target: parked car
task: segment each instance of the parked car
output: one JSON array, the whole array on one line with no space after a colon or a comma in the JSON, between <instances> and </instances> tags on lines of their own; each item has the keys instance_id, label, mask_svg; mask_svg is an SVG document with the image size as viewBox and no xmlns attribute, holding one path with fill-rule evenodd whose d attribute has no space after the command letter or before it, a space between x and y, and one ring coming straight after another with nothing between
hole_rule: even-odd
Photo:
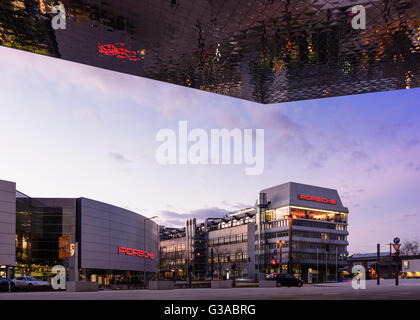
<instances>
[{"instance_id":1,"label":"parked car","mask_svg":"<svg viewBox=\"0 0 420 320\"><path fill-rule=\"evenodd\" d=\"M276 285L279 287L280 286L285 286L289 287L293 286L302 287L304 282L300 279L294 277L293 275L289 274L280 274L272 273L274 274L270 274L266 275L266 280L271 280L276 281Z\"/></svg>"},{"instance_id":2,"label":"parked car","mask_svg":"<svg viewBox=\"0 0 420 320\"><path fill-rule=\"evenodd\" d=\"M12 280L13 286L17 289L29 289L27 290L34 289L47 289L50 287L50 283L47 281L40 280L32 276L22 276L24 277L19 277Z\"/></svg>"},{"instance_id":3,"label":"parked car","mask_svg":"<svg viewBox=\"0 0 420 320\"><path fill-rule=\"evenodd\" d=\"M11 285L11 280L7 278L0 278L0 291L9 291L9 285Z\"/></svg>"}]
</instances>

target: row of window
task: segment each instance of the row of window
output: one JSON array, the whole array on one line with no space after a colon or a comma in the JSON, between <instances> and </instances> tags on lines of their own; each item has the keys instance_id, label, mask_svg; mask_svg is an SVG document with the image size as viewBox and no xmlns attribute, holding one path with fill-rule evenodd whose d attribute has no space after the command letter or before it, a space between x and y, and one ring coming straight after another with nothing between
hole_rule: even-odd
<instances>
[{"instance_id":1,"label":"row of window","mask_svg":"<svg viewBox=\"0 0 420 320\"><path fill-rule=\"evenodd\" d=\"M161 252L163 253L176 252L181 251L185 251L186 249L186 247L184 243L182 243L180 244L168 246L165 246L161 247Z\"/></svg>"},{"instance_id":2,"label":"row of window","mask_svg":"<svg viewBox=\"0 0 420 320\"><path fill-rule=\"evenodd\" d=\"M322 243L301 242L299 241L300 242L295 241L296 242L292 242L292 248L297 249L318 249L321 251L325 252L326 248L326 245ZM338 253L339 252L344 251L346 247L342 245L338 245L328 244L328 248L330 252L335 252L337 248Z\"/></svg>"},{"instance_id":3,"label":"row of window","mask_svg":"<svg viewBox=\"0 0 420 320\"><path fill-rule=\"evenodd\" d=\"M326 254L317 254L319 255L312 253L292 253L292 258L296 263L300 260L318 260L320 263L325 261L326 257ZM334 254L329 254L327 255L329 263L337 261L343 261L347 258L345 254L337 254L337 256L334 252Z\"/></svg>"},{"instance_id":4,"label":"row of window","mask_svg":"<svg viewBox=\"0 0 420 320\"><path fill-rule=\"evenodd\" d=\"M209 247L215 246L218 245L222 245L238 243L245 242L248 240L248 235L245 233L241 234L240 234L228 236L209 239L209 244L208 242Z\"/></svg>"},{"instance_id":5,"label":"row of window","mask_svg":"<svg viewBox=\"0 0 420 320\"><path fill-rule=\"evenodd\" d=\"M287 231L285 232L279 232L267 233L266 236L267 239L278 238L284 237L288 237L289 233Z\"/></svg>"},{"instance_id":6,"label":"row of window","mask_svg":"<svg viewBox=\"0 0 420 320\"><path fill-rule=\"evenodd\" d=\"M274 243L271 243L267 244L262 244L261 246L261 250L276 249L279 251L279 244ZM288 248L288 244L287 242L282 245L282 247L283 249ZM258 245L256 245L255 248L256 252L258 249Z\"/></svg>"},{"instance_id":7,"label":"row of window","mask_svg":"<svg viewBox=\"0 0 420 320\"><path fill-rule=\"evenodd\" d=\"M278 220L269 222L262 223L262 229L269 229L279 227L284 227L289 225L289 220L287 219L280 219L282 220Z\"/></svg>"},{"instance_id":8,"label":"row of window","mask_svg":"<svg viewBox=\"0 0 420 320\"><path fill-rule=\"evenodd\" d=\"M213 262L215 263L219 263L238 262L248 262L249 260L248 253L246 252L240 252L236 253L230 253L215 255L213 258ZM211 258L209 258L208 261L209 265L211 262Z\"/></svg>"},{"instance_id":9,"label":"row of window","mask_svg":"<svg viewBox=\"0 0 420 320\"><path fill-rule=\"evenodd\" d=\"M251 217L245 217L244 219L240 219L240 220L233 219L233 221L225 222L218 223L217 225L209 225L209 227L208 227L210 231L215 230L228 228L241 225L246 224L253 222L255 222L255 219Z\"/></svg>"},{"instance_id":10,"label":"row of window","mask_svg":"<svg viewBox=\"0 0 420 320\"><path fill-rule=\"evenodd\" d=\"M326 229L339 230L343 231L346 230L346 226L345 225L337 224L331 224L313 221L295 220L294 219L293 225L300 226L316 228L322 228Z\"/></svg>"},{"instance_id":11,"label":"row of window","mask_svg":"<svg viewBox=\"0 0 420 320\"><path fill-rule=\"evenodd\" d=\"M160 264L162 268L172 267L177 266L184 266L186 264L185 259L178 259L176 260L162 260Z\"/></svg>"},{"instance_id":12,"label":"row of window","mask_svg":"<svg viewBox=\"0 0 420 320\"><path fill-rule=\"evenodd\" d=\"M340 235L327 233L319 232L299 231L294 231L293 233L293 237L313 238L317 239L328 240L337 240L346 241L347 236L343 235Z\"/></svg>"}]
</instances>

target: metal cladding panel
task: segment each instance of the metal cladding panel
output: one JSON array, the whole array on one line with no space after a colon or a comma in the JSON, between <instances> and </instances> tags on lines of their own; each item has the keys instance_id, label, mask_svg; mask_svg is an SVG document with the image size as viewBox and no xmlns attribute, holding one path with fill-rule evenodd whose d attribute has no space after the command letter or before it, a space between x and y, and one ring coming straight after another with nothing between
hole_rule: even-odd
<instances>
[{"instance_id":1,"label":"metal cladding panel","mask_svg":"<svg viewBox=\"0 0 420 320\"><path fill-rule=\"evenodd\" d=\"M15 260L16 249L15 245L16 223L16 184L13 182L11 182L0 180L0 265L15 265L16 258Z\"/></svg>"},{"instance_id":2,"label":"metal cladding panel","mask_svg":"<svg viewBox=\"0 0 420 320\"><path fill-rule=\"evenodd\" d=\"M335 211L344 212L348 212L347 208L343 206L337 190L326 188L294 183L290 183L290 204L295 206L308 207L318 209ZM300 199L301 194L303 195L329 199L330 200L335 200L336 204L318 202L316 201L309 201L304 199Z\"/></svg>"},{"instance_id":3,"label":"metal cladding panel","mask_svg":"<svg viewBox=\"0 0 420 320\"><path fill-rule=\"evenodd\" d=\"M344 207L337 191L338 190L291 182L263 190L267 195L267 201L271 202L268 208L277 208L290 205L291 206L305 207L317 209L335 211L348 213L348 208ZM300 199L300 195L324 198L331 200L335 200L337 204L319 202L317 201L312 201L304 199Z\"/></svg>"},{"instance_id":4,"label":"metal cladding panel","mask_svg":"<svg viewBox=\"0 0 420 320\"><path fill-rule=\"evenodd\" d=\"M157 272L159 259L158 250L158 227L153 221L146 221L146 245L144 245L144 217L138 214L122 208L89 199L82 198L80 211L81 235L81 244L80 248L81 260L81 268L142 271L144 270L144 262L147 271L153 272ZM147 259L132 255L119 254L118 249L119 246L135 249L144 250L154 253L154 259Z\"/></svg>"},{"instance_id":5,"label":"metal cladding panel","mask_svg":"<svg viewBox=\"0 0 420 320\"><path fill-rule=\"evenodd\" d=\"M287 206L290 204L290 187L289 183L285 183L287 184L284 184L273 187L260 191L260 193L266 193L266 197L268 203L270 201L269 208L277 208Z\"/></svg>"},{"instance_id":6,"label":"metal cladding panel","mask_svg":"<svg viewBox=\"0 0 420 320\"><path fill-rule=\"evenodd\" d=\"M248 264L248 278L254 278L255 274L255 240L256 242L255 233L256 228L255 227L255 223L248 223L247 226L248 240L247 244L248 256L250 260Z\"/></svg>"}]
</instances>

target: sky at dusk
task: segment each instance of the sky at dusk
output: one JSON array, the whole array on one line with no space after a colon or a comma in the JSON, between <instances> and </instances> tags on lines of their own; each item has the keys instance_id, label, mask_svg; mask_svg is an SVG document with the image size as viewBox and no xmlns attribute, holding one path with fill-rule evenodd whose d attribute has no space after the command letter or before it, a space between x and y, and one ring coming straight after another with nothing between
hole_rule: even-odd
<instances>
[{"instance_id":1,"label":"sky at dusk","mask_svg":"<svg viewBox=\"0 0 420 320\"><path fill-rule=\"evenodd\" d=\"M375 252L376 243L387 244L397 235L403 240L420 238L420 89L414 89L287 103L264 105L74 63L0 47L0 179L17 182L17 189L33 197L86 197L120 206L147 216L159 215L158 223L171 226L181 226L187 217L217 217L232 211L253 205L260 190L290 181L337 189L345 206L349 208L349 252ZM265 129L265 167L262 175L250 176L245 174L245 165L159 165L154 157L159 144L154 138L161 128L177 129L181 120L187 120L189 129Z\"/></svg>"}]
</instances>

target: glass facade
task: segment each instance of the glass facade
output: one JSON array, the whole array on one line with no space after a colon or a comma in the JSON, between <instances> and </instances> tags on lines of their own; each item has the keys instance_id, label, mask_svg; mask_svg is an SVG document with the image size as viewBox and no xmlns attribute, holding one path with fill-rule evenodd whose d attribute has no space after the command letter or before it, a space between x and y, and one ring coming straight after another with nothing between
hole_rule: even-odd
<instances>
[{"instance_id":1,"label":"glass facade","mask_svg":"<svg viewBox=\"0 0 420 320\"><path fill-rule=\"evenodd\" d=\"M31 275L44 278L49 275L53 265L65 263L58 257L59 245L59 237L63 235L71 235L72 239L75 239L76 221L76 201L73 199L41 199L21 197L16 199L16 266L14 269L14 276Z\"/></svg>"},{"instance_id":2,"label":"glass facade","mask_svg":"<svg viewBox=\"0 0 420 320\"><path fill-rule=\"evenodd\" d=\"M290 206L285 206L280 208L259 208L260 213L257 217L257 221L260 221L260 236L256 243L255 250L259 252L256 266L262 273L285 272L290 272L305 280L309 269L318 273L318 282L325 278L325 271L326 265L329 270L328 274L330 279L335 276L335 269L346 265L347 249L347 213L316 209Z\"/></svg>"}]
</instances>

